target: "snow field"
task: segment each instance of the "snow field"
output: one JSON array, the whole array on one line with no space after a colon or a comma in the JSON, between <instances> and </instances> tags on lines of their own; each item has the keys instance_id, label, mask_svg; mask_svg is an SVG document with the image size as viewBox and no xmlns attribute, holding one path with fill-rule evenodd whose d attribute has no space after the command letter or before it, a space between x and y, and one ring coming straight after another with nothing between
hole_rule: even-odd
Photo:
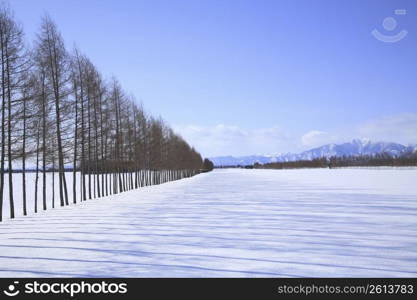
<instances>
[{"instance_id":1,"label":"snow field","mask_svg":"<svg viewBox=\"0 0 417 300\"><path fill-rule=\"evenodd\" d=\"M68 276L91 277L296 277L312 276L335 277L347 276L370 277L416 277L417 271L417 169L344 169L258 170L224 169L161 185L147 187L105 198L91 200L81 203L3 222L0 226L0 276L21 277L29 276L50 277Z\"/></svg>"}]
</instances>

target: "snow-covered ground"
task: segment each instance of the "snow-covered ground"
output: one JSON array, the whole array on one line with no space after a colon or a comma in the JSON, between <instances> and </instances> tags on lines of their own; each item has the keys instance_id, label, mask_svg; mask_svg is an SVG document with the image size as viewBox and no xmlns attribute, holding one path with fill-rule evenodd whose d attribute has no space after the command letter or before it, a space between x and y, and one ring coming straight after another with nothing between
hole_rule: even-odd
<instances>
[{"instance_id":1,"label":"snow-covered ground","mask_svg":"<svg viewBox=\"0 0 417 300\"><path fill-rule=\"evenodd\" d=\"M56 208L60 203L59 196L59 177L57 171L53 177L53 172L46 172L46 195L47 209L51 209L53 206L53 201ZM15 213L16 216L23 216L23 198L22 173L15 173L12 175L13 183L13 189ZM36 174L33 172L28 172L26 175L27 211L29 215L34 214L35 198L35 184ZM10 218L9 188L8 185L8 174L5 174L4 200L3 207L3 218ZM73 202L73 172L65 172L69 202ZM42 194L43 182L42 173L39 173L37 194L38 198L38 211L42 211ZM76 184L77 186L77 202L81 198L80 187L81 173L77 172ZM55 187L52 191L52 182L54 182ZM86 185L88 185L88 176L86 176ZM93 178L92 180L92 186L94 183ZM52 193L54 193L54 198L53 200Z\"/></svg>"},{"instance_id":2,"label":"snow-covered ground","mask_svg":"<svg viewBox=\"0 0 417 300\"><path fill-rule=\"evenodd\" d=\"M254 170L225 169L162 185L148 187L107 198L92 200L83 203L3 222L0 226L0 276L15 276L150 277L191 277L318 276L331 277L335 276L384 277L390 276L417 277L417 169L385 169L369 169Z\"/></svg>"}]
</instances>

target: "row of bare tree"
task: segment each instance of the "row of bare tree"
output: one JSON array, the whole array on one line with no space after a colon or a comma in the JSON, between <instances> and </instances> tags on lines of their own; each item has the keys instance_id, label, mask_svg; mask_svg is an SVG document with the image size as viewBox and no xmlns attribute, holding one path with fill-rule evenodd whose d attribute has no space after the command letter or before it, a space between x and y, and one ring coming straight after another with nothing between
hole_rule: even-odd
<instances>
[{"instance_id":1,"label":"row of bare tree","mask_svg":"<svg viewBox=\"0 0 417 300\"><path fill-rule=\"evenodd\" d=\"M76 49L69 53L54 22L46 15L42 20L40 30L32 48L26 46L21 26L15 21L13 13L8 8L0 7L0 47L1 81L0 166L0 221L2 220L6 186L8 190L10 218L15 218L14 188L22 189L22 207L24 216L28 213L27 200L27 175L29 171L35 173L34 212L47 209L47 186L51 188L53 198L56 172L60 206L118 193L145 185L156 184L191 176L199 172L203 163L201 156L160 119L148 116L132 97L126 95L117 79L105 80L90 60ZM22 186L14 187L13 176L22 176ZM46 182L46 172L52 172L52 185ZM72 187L67 184L68 176L72 177ZM54 197L51 205L55 206Z\"/></svg>"}]
</instances>

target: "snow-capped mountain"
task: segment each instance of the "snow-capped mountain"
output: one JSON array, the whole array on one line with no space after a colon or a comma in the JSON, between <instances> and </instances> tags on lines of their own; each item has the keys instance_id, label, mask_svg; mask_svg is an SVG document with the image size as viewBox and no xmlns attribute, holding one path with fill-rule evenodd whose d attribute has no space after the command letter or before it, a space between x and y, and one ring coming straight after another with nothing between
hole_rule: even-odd
<instances>
[{"instance_id":1,"label":"snow-capped mountain","mask_svg":"<svg viewBox=\"0 0 417 300\"><path fill-rule=\"evenodd\" d=\"M265 163L301 160L311 160L316 158L338 156L365 155L371 155L379 153L387 153L393 156L398 156L404 153L409 152L417 151L417 146L405 146L399 143L385 142L372 142L368 139L355 139L350 142L341 144L329 144L316 148L302 152L297 154L291 153L272 155L256 155L237 157L230 156L214 157L209 159L217 166L222 166L251 165L255 163L265 164Z\"/></svg>"}]
</instances>

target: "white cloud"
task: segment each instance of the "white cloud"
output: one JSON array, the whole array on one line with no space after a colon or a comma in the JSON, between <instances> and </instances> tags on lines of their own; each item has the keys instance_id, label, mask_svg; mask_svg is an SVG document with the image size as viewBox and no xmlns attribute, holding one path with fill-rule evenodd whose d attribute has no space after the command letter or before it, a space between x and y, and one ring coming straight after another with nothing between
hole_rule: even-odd
<instances>
[{"instance_id":1,"label":"white cloud","mask_svg":"<svg viewBox=\"0 0 417 300\"><path fill-rule=\"evenodd\" d=\"M301 137L301 144L307 148L317 147L326 144L348 142L355 138L367 138L373 141L397 142L405 145L410 144L417 144L417 114L409 113L405 114L402 114L378 118L361 123L356 126L333 132L329 132L314 130L310 131Z\"/></svg>"},{"instance_id":2,"label":"white cloud","mask_svg":"<svg viewBox=\"0 0 417 300\"><path fill-rule=\"evenodd\" d=\"M327 132L315 130L313 130L301 136L301 141L303 145L309 148L313 147L317 147L326 144L330 143L334 141L334 137Z\"/></svg>"},{"instance_id":3,"label":"white cloud","mask_svg":"<svg viewBox=\"0 0 417 300\"><path fill-rule=\"evenodd\" d=\"M208 157L229 155L238 156L256 154L270 154L290 152L298 152L331 143L339 143L351 141L354 138L368 138L374 141L387 141L398 142L404 144L417 144L417 114L403 114L371 120L355 126L336 131L331 131L311 130L304 134L300 135L291 134L287 131L279 127L262 128L247 130L237 126L220 124L206 127L190 125L186 126L174 126L175 130L180 134L204 156Z\"/></svg>"},{"instance_id":4,"label":"white cloud","mask_svg":"<svg viewBox=\"0 0 417 300\"><path fill-rule=\"evenodd\" d=\"M417 114L407 113L409 114L404 114L385 117L372 120L366 122L358 126L357 131L358 135L369 138L375 141L389 141L401 143L406 144L417 144Z\"/></svg>"},{"instance_id":5,"label":"white cloud","mask_svg":"<svg viewBox=\"0 0 417 300\"><path fill-rule=\"evenodd\" d=\"M289 151L291 147L294 147L294 143L292 143L290 135L277 127L255 129L249 130L243 129L237 126L220 124L219 125L203 127L190 125L186 126L175 126L175 131L182 135L186 140L205 156L209 157L213 156L234 155L247 155L259 153L275 153L278 151Z\"/></svg>"}]
</instances>

